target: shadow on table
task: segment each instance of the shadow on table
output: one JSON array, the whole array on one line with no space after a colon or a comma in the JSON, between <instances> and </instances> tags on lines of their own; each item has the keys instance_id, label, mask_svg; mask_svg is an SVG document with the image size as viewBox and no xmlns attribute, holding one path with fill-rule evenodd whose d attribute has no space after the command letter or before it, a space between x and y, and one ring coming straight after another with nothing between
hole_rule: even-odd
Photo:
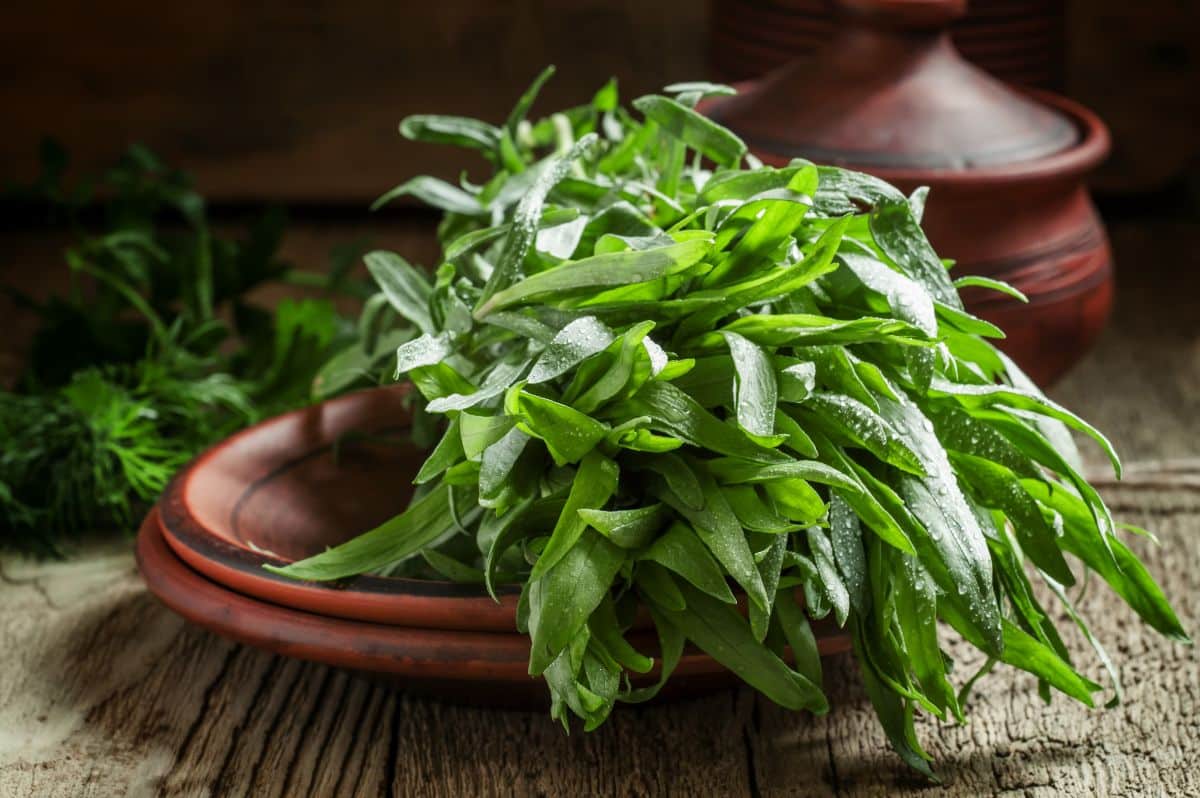
<instances>
[{"instance_id":1,"label":"shadow on table","mask_svg":"<svg viewBox=\"0 0 1200 798\"><path fill-rule=\"evenodd\" d=\"M850 657L832 658L826 668L835 710L821 719L784 712L743 689L653 706L621 708L597 732L568 734L543 711L478 709L411 695L326 666L286 659L230 642L185 623L143 591L130 592L80 613L50 641L41 674L58 695L58 710L79 719L70 737L95 761L142 763L128 770L151 778L161 793L377 794L390 788L396 794L660 794L737 795L779 792L803 795L922 792L931 789L892 754L863 699ZM1012 755L977 749L941 753L936 767L951 794L965 794L961 788L1031 783L1053 763L1085 756L1078 748L1046 742L1036 750ZM851 747L831 735L860 737L867 742Z\"/></svg>"}]
</instances>

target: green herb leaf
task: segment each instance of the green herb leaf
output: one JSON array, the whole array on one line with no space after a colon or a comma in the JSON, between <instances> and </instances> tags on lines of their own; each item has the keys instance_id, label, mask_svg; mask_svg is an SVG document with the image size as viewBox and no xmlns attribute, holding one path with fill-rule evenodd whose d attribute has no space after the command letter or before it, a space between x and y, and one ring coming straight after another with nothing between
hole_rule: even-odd
<instances>
[{"instance_id":1,"label":"green herb leaf","mask_svg":"<svg viewBox=\"0 0 1200 798\"><path fill-rule=\"evenodd\" d=\"M411 505L404 513L357 537L321 553L286 566L264 566L268 571L297 579L326 581L344 578L391 565L415 553L455 528L449 511L452 491L456 489L443 485L431 491Z\"/></svg>"},{"instance_id":2,"label":"green herb leaf","mask_svg":"<svg viewBox=\"0 0 1200 798\"><path fill-rule=\"evenodd\" d=\"M726 603L735 603L735 598L726 583L719 565L694 531L685 525L676 523L658 538L643 552L639 555L639 559L654 561L676 573L704 592Z\"/></svg>"},{"instance_id":3,"label":"green herb leaf","mask_svg":"<svg viewBox=\"0 0 1200 798\"><path fill-rule=\"evenodd\" d=\"M680 628L689 640L773 701L789 709L805 709L819 714L828 711L828 702L819 685L791 669L778 657L755 639L745 621L734 608L684 584L681 588L688 606L682 611L658 606L658 611L674 625Z\"/></svg>"},{"instance_id":4,"label":"green herb leaf","mask_svg":"<svg viewBox=\"0 0 1200 798\"><path fill-rule=\"evenodd\" d=\"M614 462L594 449L582 458L561 515L546 545L530 573L530 580L534 582L560 561L582 536L587 527L587 521L579 515L581 510L598 509L606 503L616 489L619 470Z\"/></svg>"},{"instance_id":5,"label":"green herb leaf","mask_svg":"<svg viewBox=\"0 0 1200 798\"><path fill-rule=\"evenodd\" d=\"M708 158L723 166L736 166L746 152L746 145L734 134L688 107L668 98L650 95L633 101L633 106L653 122Z\"/></svg>"},{"instance_id":6,"label":"green herb leaf","mask_svg":"<svg viewBox=\"0 0 1200 798\"><path fill-rule=\"evenodd\" d=\"M532 647L529 671L532 676L542 673L567 646L607 595L613 580L625 559L624 551L589 529L584 529L578 541L543 577L530 583L530 632Z\"/></svg>"},{"instance_id":7,"label":"green herb leaf","mask_svg":"<svg viewBox=\"0 0 1200 798\"><path fill-rule=\"evenodd\" d=\"M737 376L735 381L733 402L736 410L739 425L749 434L759 438L771 438L774 434L774 422L777 391L774 373L770 362L761 349L746 339L732 332L724 332L723 336L728 344Z\"/></svg>"}]
</instances>

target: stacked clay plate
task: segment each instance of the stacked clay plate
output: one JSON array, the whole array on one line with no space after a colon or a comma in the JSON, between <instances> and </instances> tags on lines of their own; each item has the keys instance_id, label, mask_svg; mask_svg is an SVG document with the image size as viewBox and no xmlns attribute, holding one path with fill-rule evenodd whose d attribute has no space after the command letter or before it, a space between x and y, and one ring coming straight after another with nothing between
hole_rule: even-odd
<instances>
[{"instance_id":1,"label":"stacked clay plate","mask_svg":"<svg viewBox=\"0 0 1200 798\"><path fill-rule=\"evenodd\" d=\"M395 387L358 392L275 418L241 432L201 455L177 476L142 525L137 544L138 565L150 590L169 608L194 623L220 635L279 654L363 672L402 688L469 703L509 706L537 705L545 701L545 687L527 674L528 638L516 631L517 587L501 588L495 601L479 585L370 575L333 583L300 582L270 573L262 566L297 561L365 532L405 509L412 492L411 480L426 453L409 443L404 389ZM687 650L662 696L697 693L737 683L735 677L698 650ZM850 642L835 626L813 625L823 655L847 650ZM630 641L649 654L657 648L650 624Z\"/></svg>"}]
</instances>

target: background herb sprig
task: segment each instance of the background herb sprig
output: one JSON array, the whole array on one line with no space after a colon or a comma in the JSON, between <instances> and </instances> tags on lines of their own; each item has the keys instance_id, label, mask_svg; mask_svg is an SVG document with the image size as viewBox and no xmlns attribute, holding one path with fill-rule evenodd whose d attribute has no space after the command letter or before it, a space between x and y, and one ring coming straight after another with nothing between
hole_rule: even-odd
<instances>
[{"instance_id":1,"label":"background herb sprig","mask_svg":"<svg viewBox=\"0 0 1200 798\"><path fill-rule=\"evenodd\" d=\"M267 213L235 237L212 230L203 201L185 174L168 167L143 147L133 147L102 175L72 185L65 184L66 156L52 141L43 145L41 177L31 186L9 189L9 199L43 208L71 233L65 253L65 290L42 300L5 287L19 305L36 313L39 323L12 391L0 391L0 542L39 553L55 553L62 538L102 526L132 530L137 515L155 499L175 471L204 446L248 423L307 400L313 375L348 329L327 298L282 301L272 313L254 304L249 295L262 285L289 280L291 269L277 254L285 221L279 210ZM353 258L332 265L326 287L337 288Z\"/></svg>"},{"instance_id":2,"label":"background herb sprig","mask_svg":"<svg viewBox=\"0 0 1200 798\"><path fill-rule=\"evenodd\" d=\"M531 637L530 674L546 679L556 718L600 725L616 703L646 701L668 679L686 641L696 645L783 707L821 712L828 709L810 619L831 616L850 632L868 694L892 745L908 765L933 775L913 729L916 710L962 722L969 685L939 643L943 623L988 657L982 674L1001 661L1036 675L1046 699L1052 688L1090 705L1099 688L1072 661L1042 597L1051 596L1086 630L1068 596L1087 571L1101 576L1150 626L1179 641L1188 638L1157 585L1128 548L1101 497L1081 475L1069 429L1092 437L1121 469L1104 435L1043 395L990 341L1003 332L965 310L956 289L967 283L1014 291L978 277L954 281L920 229L924 192L908 197L871 176L796 160L784 168L761 167L734 134L694 111L699 99L731 90L705 83L680 84L621 108L611 83L588 103L531 123L524 118L548 73L542 74L502 126L457 117L411 116L400 125L407 138L459 145L480 153L495 169L483 185L415 177L380 199L410 195L442 209L443 260L431 277L392 252L367 256L381 293L364 314L362 339L333 360L321 380L339 389L386 363L411 380L421 397L419 418L443 418L442 434L419 473L411 509L347 544L279 570L296 578L331 580L381 568L484 584L512 579L522 584L517 626ZM659 652L636 651L625 638L636 614L645 609L658 629ZM651 669L655 655L663 668L655 685L634 680ZM1116 676L1108 656L1089 634L1101 662Z\"/></svg>"}]
</instances>

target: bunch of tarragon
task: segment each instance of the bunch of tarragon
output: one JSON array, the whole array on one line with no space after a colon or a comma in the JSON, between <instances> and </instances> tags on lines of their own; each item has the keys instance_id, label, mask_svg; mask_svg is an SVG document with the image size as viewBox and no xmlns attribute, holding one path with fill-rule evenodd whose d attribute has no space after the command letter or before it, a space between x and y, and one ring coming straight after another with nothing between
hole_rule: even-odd
<instances>
[{"instance_id":1,"label":"bunch of tarragon","mask_svg":"<svg viewBox=\"0 0 1200 798\"><path fill-rule=\"evenodd\" d=\"M1087 633L1067 594L1087 570L1096 572L1151 626L1174 639L1187 637L1158 587L1127 546L1098 492L1081 476L1069 428L1091 436L1121 468L1106 438L1078 417L1049 400L989 341L1004 334L964 309L957 288L976 284L1015 295L1013 288L974 276L953 280L920 228L925 192L908 197L872 176L797 160L781 169L759 165L739 138L693 109L704 96L730 91L712 84L680 84L620 108L614 85L606 85L590 103L530 124L525 117L547 72L521 100L503 126L458 117L414 116L400 125L405 137L475 149L494 167L482 186L415 177L380 200L409 194L442 209L442 260L430 276L387 251L366 258L382 294L368 309L365 339L338 356L321 379L333 391L384 360L419 391L419 413L444 420L444 431L416 477L417 492L408 511L342 546L281 570L300 579L331 580L381 568L494 585L520 583L518 627L531 637L530 674L546 679L557 719L578 715L590 730L604 721L616 702L644 702L668 679L686 643L698 646L777 704L820 713L828 708L811 620L831 616L850 633L868 693L894 749L913 767L931 773L914 731L914 709L962 721L964 698L939 639L939 621L986 654L985 672L998 660L1030 672L1042 683L1090 705L1099 686L1079 673L1039 597L1052 596ZM658 631L658 651L638 651L626 639L635 616L648 613ZM384 312L409 326L378 323ZM661 676L645 680L657 657Z\"/></svg>"}]
</instances>

